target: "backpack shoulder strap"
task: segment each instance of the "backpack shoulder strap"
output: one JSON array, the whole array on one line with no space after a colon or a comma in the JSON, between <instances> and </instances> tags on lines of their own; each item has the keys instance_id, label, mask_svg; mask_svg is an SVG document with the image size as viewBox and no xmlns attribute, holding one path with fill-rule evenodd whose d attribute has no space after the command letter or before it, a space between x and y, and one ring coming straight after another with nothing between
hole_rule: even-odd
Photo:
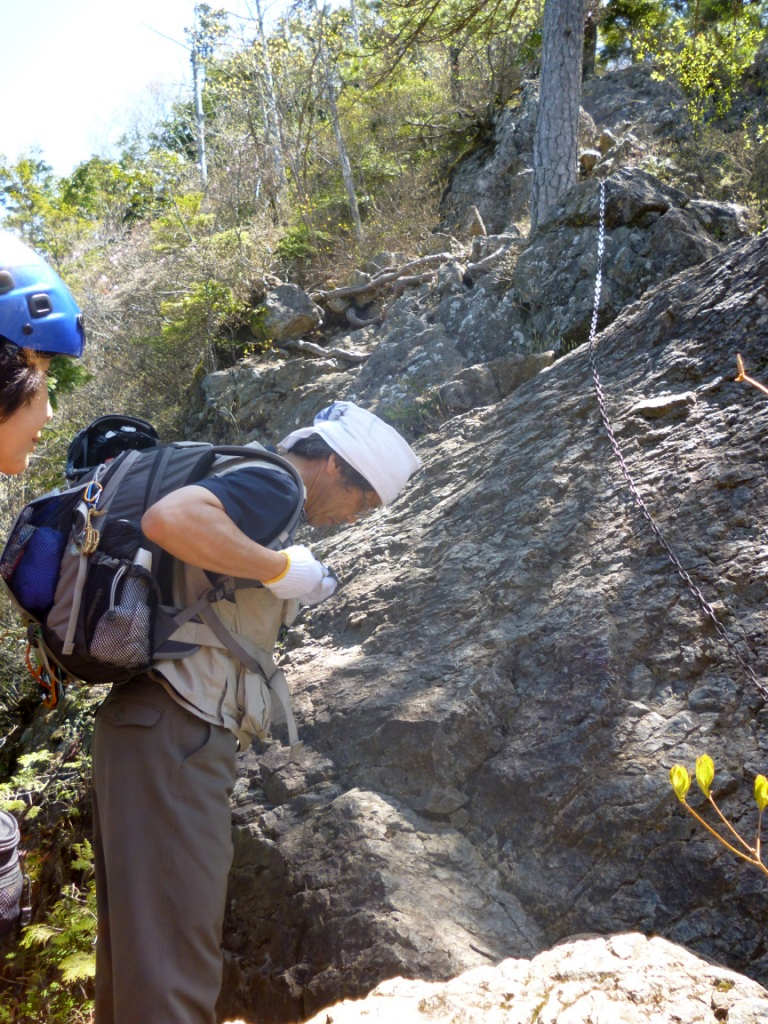
<instances>
[{"instance_id":1,"label":"backpack shoulder strap","mask_svg":"<svg viewBox=\"0 0 768 1024\"><path fill-rule=\"evenodd\" d=\"M244 446L213 446L216 461L208 475L217 476L231 472L249 464L263 465L280 470L292 478L297 488L299 499L286 525L279 535L267 547L279 550L291 539L300 521L305 501L305 489L301 475L293 464L275 452L265 448L256 441Z\"/></svg>"}]
</instances>

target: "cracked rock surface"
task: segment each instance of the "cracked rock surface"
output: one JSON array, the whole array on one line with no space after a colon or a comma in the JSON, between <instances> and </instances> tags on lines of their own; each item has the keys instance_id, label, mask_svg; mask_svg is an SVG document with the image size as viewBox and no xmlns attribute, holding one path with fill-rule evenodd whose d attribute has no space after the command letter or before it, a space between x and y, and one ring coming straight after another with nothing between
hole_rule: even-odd
<instances>
[{"instance_id":1,"label":"cracked rock surface","mask_svg":"<svg viewBox=\"0 0 768 1024\"><path fill-rule=\"evenodd\" d=\"M669 767L707 752L718 767L713 792L730 821L752 842L756 820L751 784L766 767L768 711L736 655L765 682L768 533L765 458L768 400L735 378L737 351L757 378L768 372L768 235L763 234L673 278L621 315L601 336L596 355L605 401L625 462L649 511L715 612L731 644L718 637L637 508L601 425L586 346L573 351L493 406L449 419L416 444L425 467L396 505L331 536L303 536L344 580L336 599L307 613L288 639L284 660L306 749L294 765L279 744L243 753L234 803L236 850L225 936L227 962L221 1013L261 1022L302 1020L341 999L361 997L389 977L440 981L503 961L529 961L569 935L637 932L656 936L766 983L766 882L707 836L679 806L668 782ZM575 1021L564 1006L539 1020ZM728 1021L760 1019L732 1009ZM592 1020L609 1019L596 1003Z\"/></svg>"},{"instance_id":2,"label":"cracked rock surface","mask_svg":"<svg viewBox=\"0 0 768 1024\"><path fill-rule=\"evenodd\" d=\"M396 979L382 983L363 1001L344 1001L313 1017L309 1024L351 1024L368 1021L384 1024L509 1024L647 1024L667 1024L677 1021L687 1024L712 1024L715 1020L737 1024L763 1024L768 1018L768 993L757 984L699 958L659 937L648 939L636 933L609 937L585 937L564 943L530 960L509 958L496 967L477 967L444 984Z\"/></svg>"}]
</instances>

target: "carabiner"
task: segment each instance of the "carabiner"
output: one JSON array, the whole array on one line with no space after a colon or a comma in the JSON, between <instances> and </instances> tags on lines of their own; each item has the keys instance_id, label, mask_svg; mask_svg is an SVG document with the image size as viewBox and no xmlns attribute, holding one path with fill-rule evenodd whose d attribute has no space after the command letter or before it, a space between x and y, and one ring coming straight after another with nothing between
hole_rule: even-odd
<instances>
[{"instance_id":1,"label":"carabiner","mask_svg":"<svg viewBox=\"0 0 768 1024\"><path fill-rule=\"evenodd\" d=\"M86 487L83 497L85 503L94 507L97 505L102 493L103 489L102 485L97 480L91 480Z\"/></svg>"}]
</instances>

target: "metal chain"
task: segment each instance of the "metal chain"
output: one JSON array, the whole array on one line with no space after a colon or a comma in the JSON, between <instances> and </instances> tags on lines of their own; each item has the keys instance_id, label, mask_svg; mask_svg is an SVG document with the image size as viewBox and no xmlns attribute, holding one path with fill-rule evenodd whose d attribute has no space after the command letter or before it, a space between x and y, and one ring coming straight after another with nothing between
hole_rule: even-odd
<instances>
[{"instance_id":1,"label":"metal chain","mask_svg":"<svg viewBox=\"0 0 768 1024\"><path fill-rule=\"evenodd\" d=\"M744 672L757 689L764 700L768 701L768 688L760 680L752 668L745 660L720 621L713 607L707 601L662 533L638 490L624 459L607 413L604 395L597 368L595 350L600 296L602 285L602 273L605 239L605 184L602 178L599 182L600 191L597 266L593 309L589 337L589 355L596 396L602 422L615 455L633 498L674 567L720 639L726 644Z\"/></svg>"}]
</instances>

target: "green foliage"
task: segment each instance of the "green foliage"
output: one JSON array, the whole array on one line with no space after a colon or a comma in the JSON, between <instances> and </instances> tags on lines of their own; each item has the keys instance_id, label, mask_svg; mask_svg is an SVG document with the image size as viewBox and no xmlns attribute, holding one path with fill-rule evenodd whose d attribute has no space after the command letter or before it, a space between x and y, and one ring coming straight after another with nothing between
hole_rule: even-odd
<instances>
[{"instance_id":1,"label":"green foliage","mask_svg":"<svg viewBox=\"0 0 768 1024\"><path fill-rule=\"evenodd\" d=\"M429 47L440 49L446 73L449 77L452 102L468 109L505 102L524 77L534 74L537 63L543 5L524 0L501 0L495 3L484 0L457 0L436 4L430 0L382 0L379 10L384 14L384 24L376 23L370 43L378 52L388 73L401 64L418 59Z\"/></svg>"},{"instance_id":2,"label":"green foliage","mask_svg":"<svg viewBox=\"0 0 768 1024\"><path fill-rule=\"evenodd\" d=\"M671 79L680 86L688 99L688 115L698 133L707 119L724 116L731 108L735 91L743 74L753 61L764 32L755 6L744 5L720 7L714 3L689 6L678 16L672 17L668 5L654 4L657 15L651 22L642 21L633 44L637 58L652 60L658 69L658 77Z\"/></svg>"},{"instance_id":3,"label":"green foliage","mask_svg":"<svg viewBox=\"0 0 768 1024\"><path fill-rule=\"evenodd\" d=\"M52 407L56 411L59 405L59 397L63 394L70 393L91 380L93 376L80 362L64 356L55 356L51 361L50 367L47 373L48 391Z\"/></svg>"},{"instance_id":4,"label":"green foliage","mask_svg":"<svg viewBox=\"0 0 768 1024\"><path fill-rule=\"evenodd\" d=\"M732 853L768 875L768 867L763 863L761 851L761 831L763 811L768 803L768 779L762 775L757 775L754 784L754 796L758 809L758 815L755 844L751 845L746 842L720 810L711 792L715 774L715 766L713 760L707 754L697 757L695 773L699 788L717 817L721 827L725 830L726 837L714 828L688 803L687 796L690 785L690 776L688 770L680 764L674 764L670 770L670 782L677 798L700 825Z\"/></svg>"},{"instance_id":5,"label":"green foliage","mask_svg":"<svg viewBox=\"0 0 768 1024\"><path fill-rule=\"evenodd\" d=\"M34 818L39 809L33 806L32 801L46 790L50 781L54 757L50 750L37 750L19 757L16 771L12 778L0 784L0 807L14 813L28 812L28 816Z\"/></svg>"},{"instance_id":6,"label":"green foliage","mask_svg":"<svg viewBox=\"0 0 768 1024\"><path fill-rule=\"evenodd\" d=\"M162 340L174 349L183 348L193 342L203 341L209 343L219 336L232 335L247 322L250 310L246 304L236 298L231 287L218 281L207 280L202 282L193 282L184 294L161 304L160 312L164 321L161 334Z\"/></svg>"},{"instance_id":7,"label":"green foliage","mask_svg":"<svg viewBox=\"0 0 768 1024\"><path fill-rule=\"evenodd\" d=\"M33 717L26 711L15 719L17 729L23 725L29 752L16 756L12 775L0 785L0 806L14 810L21 827L25 870L31 878L34 919L15 945L4 944L0 956L0 1023L18 1024L85 1024L91 1020L96 922L92 848L82 832L87 828L88 782L90 774L89 741L94 705L104 695L96 690L70 690L54 711L38 707ZM1 696L5 705L11 683L9 679Z\"/></svg>"},{"instance_id":8,"label":"green foliage","mask_svg":"<svg viewBox=\"0 0 768 1024\"><path fill-rule=\"evenodd\" d=\"M673 19L674 13L672 7L664 0L608 0L600 16L599 48L601 61L608 67L625 65L643 59L649 37L658 37L665 33Z\"/></svg>"},{"instance_id":9,"label":"green foliage","mask_svg":"<svg viewBox=\"0 0 768 1024\"><path fill-rule=\"evenodd\" d=\"M317 254L317 248L312 242L309 229L306 224L302 223L285 232L280 238L275 248L275 255L284 263L289 264L309 258Z\"/></svg>"},{"instance_id":10,"label":"green foliage","mask_svg":"<svg viewBox=\"0 0 768 1024\"><path fill-rule=\"evenodd\" d=\"M126 152L117 162L94 157L79 165L68 178L62 179L58 187L58 194L62 204L82 217L92 221L104 221L111 225L129 225L148 218L164 210L170 203L168 187L173 178L173 162L166 160L140 160Z\"/></svg>"},{"instance_id":11,"label":"green foliage","mask_svg":"<svg viewBox=\"0 0 768 1024\"><path fill-rule=\"evenodd\" d=\"M674 78L688 97L688 112L694 126L700 126L707 116L723 117L731 108L735 89L743 73L751 64L763 35L761 30L738 21L680 39L675 49L659 53L656 57L662 76Z\"/></svg>"},{"instance_id":12,"label":"green foliage","mask_svg":"<svg viewBox=\"0 0 768 1024\"><path fill-rule=\"evenodd\" d=\"M46 229L47 222L54 216L56 207L55 177L50 166L35 152L11 165L0 158L0 207L3 211L3 226L18 232L33 246L45 254L52 255Z\"/></svg>"},{"instance_id":13,"label":"green foliage","mask_svg":"<svg viewBox=\"0 0 768 1024\"><path fill-rule=\"evenodd\" d=\"M93 1004L93 983L95 974L96 902L93 874L93 852L89 841L73 844L74 857L71 867L82 877L79 884L71 883L64 888L45 921L32 924L23 929L19 945L6 956L2 976L15 983L7 986L0 1011L0 1020L12 1024L72 1024L90 1021Z\"/></svg>"}]
</instances>

